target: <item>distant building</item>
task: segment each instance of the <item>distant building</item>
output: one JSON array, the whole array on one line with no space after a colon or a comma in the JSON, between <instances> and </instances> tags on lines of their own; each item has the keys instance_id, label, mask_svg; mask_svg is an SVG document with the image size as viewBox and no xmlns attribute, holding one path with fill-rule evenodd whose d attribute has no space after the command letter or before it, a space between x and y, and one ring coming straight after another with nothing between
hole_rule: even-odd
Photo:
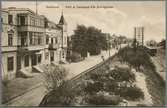
<instances>
[{"instance_id":1,"label":"distant building","mask_svg":"<svg viewBox=\"0 0 167 108\"><path fill-rule=\"evenodd\" d=\"M1 18L2 24L1 48L2 54L2 76L3 80L9 80L15 78L18 74L19 73L26 73L31 72L34 68L37 70L36 66L46 63L63 61L65 62L66 60L67 48L67 23L65 22L63 14L62 15L60 19L59 24L56 24L50 21L44 16L35 14L34 12L29 9L23 8L8 8L2 10L2 14Z\"/></svg>"},{"instance_id":2,"label":"distant building","mask_svg":"<svg viewBox=\"0 0 167 108\"><path fill-rule=\"evenodd\" d=\"M59 21L59 24L57 25L61 30L61 35L59 39L59 52L60 50L59 57L62 59L59 61L66 61L67 50L68 46L67 39L68 41L67 27L67 23L64 18L63 14L63 12Z\"/></svg>"}]
</instances>

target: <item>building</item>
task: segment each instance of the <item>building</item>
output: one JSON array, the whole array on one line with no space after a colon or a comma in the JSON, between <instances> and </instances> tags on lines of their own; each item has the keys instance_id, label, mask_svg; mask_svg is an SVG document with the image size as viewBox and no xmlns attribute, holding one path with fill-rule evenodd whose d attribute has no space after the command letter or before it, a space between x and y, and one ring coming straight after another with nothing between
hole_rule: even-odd
<instances>
[{"instance_id":1,"label":"building","mask_svg":"<svg viewBox=\"0 0 167 108\"><path fill-rule=\"evenodd\" d=\"M16 67L17 61L17 43L18 45L17 41L18 39L17 35L18 35L16 23L13 19L13 17L17 17L15 16L14 16L10 13L8 11L2 10L1 13L2 17L1 18L2 27L1 38L1 46L2 64L1 62L2 78L5 79L11 79L15 77L15 74L17 70L17 65ZM7 64L9 65L6 65Z\"/></svg>"},{"instance_id":2,"label":"building","mask_svg":"<svg viewBox=\"0 0 167 108\"><path fill-rule=\"evenodd\" d=\"M59 40L59 50L60 54L59 52L60 61L66 61L67 53L68 45L67 41L68 41L67 26L67 23L64 18L63 13L62 13L61 17L57 26L61 29L61 35L58 40Z\"/></svg>"},{"instance_id":3,"label":"building","mask_svg":"<svg viewBox=\"0 0 167 108\"><path fill-rule=\"evenodd\" d=\"M46 17L45 20L46 36L46 45L49 45L45 48L48 48L48 50L50 53L50 62L66 62L67 48L67 37L68 39L67 30L67 24L64 18L63 14L62 14L60 19L59 24L54 24L56 23L49 21Z\"/></svg>"},{"instance_id":4,"label":"building","mask_svg":"<svg viewBox=\"0 0 167 108\"><path fill-rule=\"evenodd\" d=\"M48 20L45 16L41 15L39 15L35 13L29 9L23 8L17 8L13 7L11 8L3 9L2 14L1 20L2 22L2 39L1 43L2 59L2 76L3 80L9 80L21 75L29 75L33 70L37 71L41 71L40 66L41 65L45 63L64 61L65 62L66 61L67 47L67 24L65 21L63 14L62 15L60 19L59 24L56 24Z\"/></svg>"}]
</instances>

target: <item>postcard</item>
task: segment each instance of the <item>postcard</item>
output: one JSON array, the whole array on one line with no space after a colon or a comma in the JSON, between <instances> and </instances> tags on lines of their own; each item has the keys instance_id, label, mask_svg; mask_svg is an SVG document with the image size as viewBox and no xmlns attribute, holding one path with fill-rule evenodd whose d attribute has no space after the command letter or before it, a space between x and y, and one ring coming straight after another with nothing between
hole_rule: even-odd
<instances>
[{"instance_id":1,"label":"postcard","mask_svg":"<svg viewBox=\"0 0 167 108\"><path fill-rule=\"evenodd\" d=\"M34 106L38 107L83 106L101 106L106 107L111 106L165 106L166 86L166 71L165 58L166 32L165 25L166 27L165 1L80 1L43 1L35 0L33 1L2 1L1 16L1 92L2 90L1 101L3 106Z\"/></svg>"}]
</instances>

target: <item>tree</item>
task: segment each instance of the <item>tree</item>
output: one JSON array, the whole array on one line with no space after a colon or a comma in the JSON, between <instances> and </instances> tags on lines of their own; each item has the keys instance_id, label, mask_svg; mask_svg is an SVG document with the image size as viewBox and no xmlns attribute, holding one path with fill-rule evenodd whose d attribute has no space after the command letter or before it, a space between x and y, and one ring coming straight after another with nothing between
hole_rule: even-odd
<instances>
[{"instance_id":1,"label":"tree","mask_svg":"<svg viewBox=\"0 0 167 108\"><path fill-rule=\"evenodd\" d=\"M152 47L157 46L157 42L154 40L150 40L146 42L147 46L151 46Z\"/></svg>"},{"instance_id":2,"label":"tree","mask_svg":"<svg viewBox=\"0 0 167 108\"><path fill-rule=\"evenodd\" d=\"M87 28L83 25L78 25L76 30L74 30L74 35L72 35L72 49L74 52L78 52L79 53L83 56L87 56L85 54L87 53L87 49L85 44L86 38L85 37L87 33L85 32L87 32Z\"/></svg>"},{"instance_id":3,"label":"tree","mask_svg":"<svg viewBox=\"0 0 167 108\"><path fill-rule=\"evenodd\" d=\"M72 48L73 46L72 50L75 52L80 53L82 57L86 57L87 56L87 52L90 52L91 55L95 55L100 54L101 50L106 50L107 48L107 44L106 35L107 37L106 33L102 33L101 30L96 28L92 26L88 27L86 27L83 25L77 25L77 27L75 31L74 29L74 34L72 36Z\"/></svg>"}]
</instances>

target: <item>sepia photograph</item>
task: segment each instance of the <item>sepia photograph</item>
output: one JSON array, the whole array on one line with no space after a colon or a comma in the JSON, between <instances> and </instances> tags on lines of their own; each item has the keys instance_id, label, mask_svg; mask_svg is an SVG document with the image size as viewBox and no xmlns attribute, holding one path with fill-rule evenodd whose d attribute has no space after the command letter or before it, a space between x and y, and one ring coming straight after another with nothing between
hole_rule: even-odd
<instances>
[{"instance_id":1,"label":"sepia photograph","mask_svg":"<svg viewBox=\"0 0 167 108\"><path fill-rule=\"evenodd\" d=\"M118 106L124 107L131 106L165 106L166 86L166 65L165 61L166 35L166 4L165 0L159 1L138 1L82 1L42 1L38 0L24 1L5 1L1 1L1 17L0 21L1 45L1 88L1 102L2 106L39 107L54 107L97 106L111 107Z\"/></svg>"}]
</instances>

